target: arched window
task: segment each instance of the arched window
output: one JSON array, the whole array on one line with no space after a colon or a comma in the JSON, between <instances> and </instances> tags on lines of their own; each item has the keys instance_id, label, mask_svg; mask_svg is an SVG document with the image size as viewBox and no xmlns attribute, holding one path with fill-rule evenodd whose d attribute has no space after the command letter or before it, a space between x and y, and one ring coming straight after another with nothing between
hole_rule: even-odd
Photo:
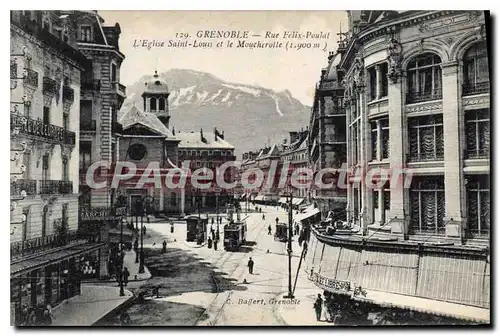
<instances>
[{"instance_id":1,"label":"arched window","mask_svg":"<svg viewBox=\"0 0 500 336\"><path fill-rule=\"evenodd\" d=\"M479 42L470 47L464 55L463 64L464 64L463 69L464 80L463 95L484 93L489 92L489 72L486 43L482 42Z\"/></svg>"},{"instance_id":2,"label":"arched window","mask_svg":"<svg viewBox=\"0 0 500 336\"><path fill-rule=\"evenodd\" d=\"M440 57L432 53L425 53L414 58L409 64L407 68L408 80L408 84L407 103L414 103L442 98L442 80L441 61Z\"/></svg>"},{"instance_id":3,"label":"arched window","mask_svg":"<svg viewBox=\"0 0 500 336\"><path fill-rule=\"evenodd\" d=\"M156 111L157 107L157 102L156 98L150 98L150 111Z\"/></svg>"},{"instance_id":4,"label":"arched window","mask_svg":"<svg viewBox=\"0 0 500 336\"><path fill-rule=\"evenodd\" d=\"M163 98L159 98L159 109L160 111L164 111L165 109L165 99Z\"/></svg>"}]
</instances>

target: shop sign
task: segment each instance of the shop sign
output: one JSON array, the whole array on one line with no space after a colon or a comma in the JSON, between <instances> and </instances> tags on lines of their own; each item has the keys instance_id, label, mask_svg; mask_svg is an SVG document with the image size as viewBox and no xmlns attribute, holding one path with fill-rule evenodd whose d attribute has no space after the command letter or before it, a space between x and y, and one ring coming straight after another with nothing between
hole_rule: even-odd
<instances>
[{"instance_id":1,"label":"shop sign","mask_svg":"<svg viewBox=\"0 0 500 336\"><path fill-rule=\"evenodd\" d=\"M344 281L333 279L327 278L322 276L317 273L315 273L313 279L314 282L322 287L335 291L346 292L350 292L351 290L351 285L350 281Z\"/></svg>"},{"instance_id":2,"label":"shop sign","mask_svg":"<svg viewBox=\"0 0 500 336\"><path fill-rule=\"evenodd\" d=\"M108 208L100 208L84 209L80 210L80 221L84 221L107 220L113 220L118 218L127 214L126 207L119 207L115 209L115 215L113 215L112 209Z\"/></svg>"}]
</instances>

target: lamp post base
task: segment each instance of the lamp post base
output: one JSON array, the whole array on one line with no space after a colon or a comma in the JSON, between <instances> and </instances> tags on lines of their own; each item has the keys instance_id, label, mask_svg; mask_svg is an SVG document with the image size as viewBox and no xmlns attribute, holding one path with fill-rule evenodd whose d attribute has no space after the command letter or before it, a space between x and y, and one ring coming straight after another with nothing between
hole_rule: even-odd
<instances>
[{"instance_id":1,"label":"lamp post base","mask_svg":"<svg viewBox=\"0 0 500 336\"><path fill-rule=\"evenodd\" d=\"M293 294L289 294L287 295L286 295L282 298L287 299L294 299L294 295Z\"/></svg>"}]
</instances>

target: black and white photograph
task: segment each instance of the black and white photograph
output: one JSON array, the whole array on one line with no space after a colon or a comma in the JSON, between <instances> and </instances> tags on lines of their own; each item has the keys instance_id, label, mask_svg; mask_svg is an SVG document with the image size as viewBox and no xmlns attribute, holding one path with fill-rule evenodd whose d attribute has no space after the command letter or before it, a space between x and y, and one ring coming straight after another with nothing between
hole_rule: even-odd
<instances>
[{"instance_id":1,"label":"black and white photograph","mask_svg":"<svg viewBox=\"0 0 500 336\"><path fill-rule=\"evenodd\" d=\"M10 325L16 327L254 327L287 327L492 326L490 184L492 44L490 11L484 10L121 10L112 10L10 10Z\"/></svg>"}]
</instances>

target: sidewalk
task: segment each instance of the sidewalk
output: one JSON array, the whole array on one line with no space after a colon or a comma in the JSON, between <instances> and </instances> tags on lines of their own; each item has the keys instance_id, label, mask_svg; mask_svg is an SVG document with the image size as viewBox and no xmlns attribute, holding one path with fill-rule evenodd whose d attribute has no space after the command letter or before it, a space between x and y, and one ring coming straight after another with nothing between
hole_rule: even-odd
<instances>
[{"instance_id":1,"label":"sidewalk","mask_svg":"<svg viewBox=\"0 0 500 336\"><path fill-rule=\"evenodd\" d=\"M128 267L127 268L130 274L129 277L129 282L134 281L140 281L147 280L151 278L151 274L147 267L147 266L144 265L144 273L139 273L139 263L135 263L136 255L135 250L130 250L132 251L127 251L124 256L124 267Z\"/></svg>"},{"instance_id":2,"label":"sidewalk","mask_svg":"<svg viewBox=\"0 0 500 336\"><path fill-rule=\"evenodd\" d=\"M318 294L322 294L323 290L320 289L307 279L307 276L305 272L300 272L296 288L294 295L297 302L296 304L290 304L276 305L275 310L275 314L282 320L284 324L292 326L334 326L334 323L322 321L317 321L314 307L314 303ZM275 299L280 300L288 293L281 293Z\"/></svg>"},{"instance_id":3,"label":"sidewalk","mask_svg":"<svg viewBox=\"0 0 500 336\"><path fill-rule=\"evenodd\" d=\"M119 309L134 299L133 293L125 289L125 296L119 296L119 287L84 285L82 283L81 291L81 295L72 298L61 304L53 309L54 318L52 326L91 326L109 314Z\"/></svg>"}]
</instances>

